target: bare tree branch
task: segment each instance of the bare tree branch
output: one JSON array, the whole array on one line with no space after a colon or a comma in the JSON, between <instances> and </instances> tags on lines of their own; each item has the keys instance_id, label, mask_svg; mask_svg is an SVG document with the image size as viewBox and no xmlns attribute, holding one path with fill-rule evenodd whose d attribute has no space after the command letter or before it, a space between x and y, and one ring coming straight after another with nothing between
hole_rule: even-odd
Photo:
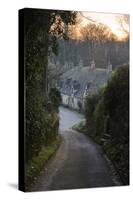
<instances>
[{"instance_id":1,"label":"bare tree branch","mask_svg":"<svg viewBox=\"0 0 133 200\"><path fill-rule=\"evenodd\" d=\"M122 30L123 30L123 31L129 38L129 15L123 15L119 17L117 17L117 18Z\"/></svg>"},{"instance_id":2,"label":"bare tree branch","mask_svg":"<svg viewBox=\"0 0 133 200\"><path fill-rule=\"evenodd\" d=\"M85 16L80 10L79 14L84 18L91 22L96 23L97 23L97 21L92 19L91 17L87 16Z\"/></svg>"}]
</instances>

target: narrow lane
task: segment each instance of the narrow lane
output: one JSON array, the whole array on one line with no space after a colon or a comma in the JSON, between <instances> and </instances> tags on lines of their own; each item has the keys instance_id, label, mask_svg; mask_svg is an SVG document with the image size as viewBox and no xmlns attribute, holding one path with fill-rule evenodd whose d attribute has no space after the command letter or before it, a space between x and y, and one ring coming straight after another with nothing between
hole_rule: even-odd
<instances>
[{"instance_id":1,"label":"narrow lane","mask_svg":"<svg viewBox=\"0 0 133 200\"><path fill-rule=\"evenodd\" d=\"M71 129L73 125L79 122L80 122L80 121L83 117L84 116L75 111L71 110L68 109L64 107L60 107L60 130L67 130Z\"/></svg>"},{"instance_id":2,"label":"narrow lane","mask_svg":"<svg viewBox=\"0 0 133 200\"><path fill-rule=\"evenodd\" d=\"M106 160L103 155L102 149L88 137L83 134L77 132L72 130L71 127L73 125L77 122L81 120L83 116L73 111L71 111L65 108L61 107L60 110L60 133L62 137L62 142L56 154L50 161L41 174L38 180L36 185L32 189L32 191L56 190L63 189L89 188L94 187L115 186L116 184L114 181L112 172Z\"/></svg>"}]
</instances>

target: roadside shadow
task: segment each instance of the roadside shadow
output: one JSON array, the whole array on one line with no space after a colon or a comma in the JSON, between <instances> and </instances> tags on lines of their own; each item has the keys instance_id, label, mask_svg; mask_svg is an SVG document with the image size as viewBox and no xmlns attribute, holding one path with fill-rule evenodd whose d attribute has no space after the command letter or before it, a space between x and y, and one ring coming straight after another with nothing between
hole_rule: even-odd
<instances>
[{"instance_id":1,"label":"roadside shadow","mask_svg":"<svg viewBox=\"0 0 133 200\"><path fill-rule=\"evenodd\" d=\"M18 190L18 184L16 183L8 183L8 186L14 188L12 189Z\"/></svg>"}]
</instances>

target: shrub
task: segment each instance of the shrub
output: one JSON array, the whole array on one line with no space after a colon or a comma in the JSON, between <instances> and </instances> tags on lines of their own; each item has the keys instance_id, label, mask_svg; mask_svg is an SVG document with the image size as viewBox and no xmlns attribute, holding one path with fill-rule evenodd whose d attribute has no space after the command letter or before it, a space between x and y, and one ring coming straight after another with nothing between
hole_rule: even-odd
<instances>
[{"instance_id":1,"label":"shrub","mask_svg":"<svg viewBox=\"0 0 133 200\"><path fill-rule=\"evenodd\" d=\"M59 121L58 113L52 108L50 111L48 105L50 101L44 101L42 97L41 99L41 96L35 96L33 97L29 97L27 102L26 111L26 161L30 160L33 156L37 156L40 151L42 147L42 146L47 145L56 140L56 137L58 133ZM52 103L49 104L52 106Z\"/></svg>"},{"instance_id":2,"label":"shrub","mask_svg":"<svg viewBox=\"0 0 133 200\"><path fill-rule=\"evenodd\" d=\"M104 98L105 112L110 116L111 120L111 122L112 136L118 140L122 140L120 139L124 137L123 136L127 139L128 139L128 132L129 110L129 70L127 65L123 66L121 66L118 68L117 69L109 81L106 89L104 94Z\"/></svg>"},{"instance_id":3,"label":"shrub","mask_svg":"<svg viewBox=\"0 0 133 200\"><path fill-rule=\"evenodd\" d=\"M95 133L98 138L101 139L101 137L103 137L105 125L105 117L106 119L104 108L104 103L103 99L104 98L100 99L95 108L94 113L95 129Z\"/></svg>"},{"instance_id":4,"label":"shrub","mask_svg":"<svg viewBox=\"0 0 133 200\"><path fill-rule=\"evenodd\" d=\"M129 66L125 65L117 68L112 75L108 82L106 87L99 93L95 95L87 97L85 105L85 109L86 125L87 131L94 139L100 143L100 141L107 129L111 139L109 142L104 144L104 148L106 152L110 158L113 162L124 184L129 184Z\"/></svg>"},{"instance_id":5,"label":"shrub","mask_svg":"<svg viewBox=\"0 0 133 200\"><path fill-rule=\"evenodd\" d=\"M49 93L49 97L52 103L55 110L58 111L59 106L61 103L62 102L62 98L60 92L57 88L51 88Z\"/></svg>"},{"instance_id":6,"label":"shrub","mask_svg":"<svg viewBox=\"0 0 133 200\"><path fill-rule=\"evenodd\" d=\"M92 135L92 132L94 135L95 130L94 113L96 106L99 100L100 96L99 94L95 94L90 96L87 96L87 97L85 101L85 114L86 122L86 126L88 130L89 133L90 131Z\"/></svg>"},{"instance_id":7,"label":"shrub","mask_svg":"<svg viewBox=\"0 0 133 200\"><path fill-rule=\"evenodd\" d=\"M82 110L82 104L80 100L78 100L77 103L79 111L80 113Z\"/></svg>"},{"instance_id":8,"label":"shrub","mask_svg":"<svg viewBox=\"0 0 133 200\"><path fill-rule=\"evenodd\" d=\"M106 89L104 95L104 99L105 111L110 117L110 129L111 133L112 141L109 146L105 146L106 149L109 155L114 162L125 185L129 183L129 66L125 65L126 66L120 66L115 72L109 81Z\"/></svg>"},{"instance_id":9,"label":"shrub","mask_svg":"<svg viewBox=\"0 0 133 200\"><path fill-rule=\"evenodd\" d=\"M47 114L44 108L44 103L43 99L39 96L34 96L36 95L28 97L28 99L26 103L27 104L26 109L26 159L27 161L33 157L31 156L37 155L38 153L41 149L42 145L44 145L45 139L45 132L46 134L45 125L45 118Z\"/></svg>"}]
</instances>

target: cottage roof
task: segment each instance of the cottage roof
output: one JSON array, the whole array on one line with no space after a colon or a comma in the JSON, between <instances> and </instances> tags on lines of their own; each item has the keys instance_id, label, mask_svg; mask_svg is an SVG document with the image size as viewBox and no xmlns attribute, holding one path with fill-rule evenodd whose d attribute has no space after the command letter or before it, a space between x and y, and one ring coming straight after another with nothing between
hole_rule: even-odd
<instances>
[{"instance_id":1,"label":"cottage roof","mask_svg":"<svg viewBox=\"0 0 133 200\"><path fill-rule=\"evenodd\" d=\"M110 75L110 74L107 73L106 69L99 69L101 68L92 69L89 67L84 67L80 68L76 67L68 71L61 76L60 79L62 81L62 85L60 88L61 93L68 94L66 95L71 95L72 93L73 92L76 97L82 97L84 93L86 86L88 86L88 92L89 90L91 91L99 89L100 87L106 83ZM73 86L77 85L77 88Z\"/></svg>"}]
</instances>

